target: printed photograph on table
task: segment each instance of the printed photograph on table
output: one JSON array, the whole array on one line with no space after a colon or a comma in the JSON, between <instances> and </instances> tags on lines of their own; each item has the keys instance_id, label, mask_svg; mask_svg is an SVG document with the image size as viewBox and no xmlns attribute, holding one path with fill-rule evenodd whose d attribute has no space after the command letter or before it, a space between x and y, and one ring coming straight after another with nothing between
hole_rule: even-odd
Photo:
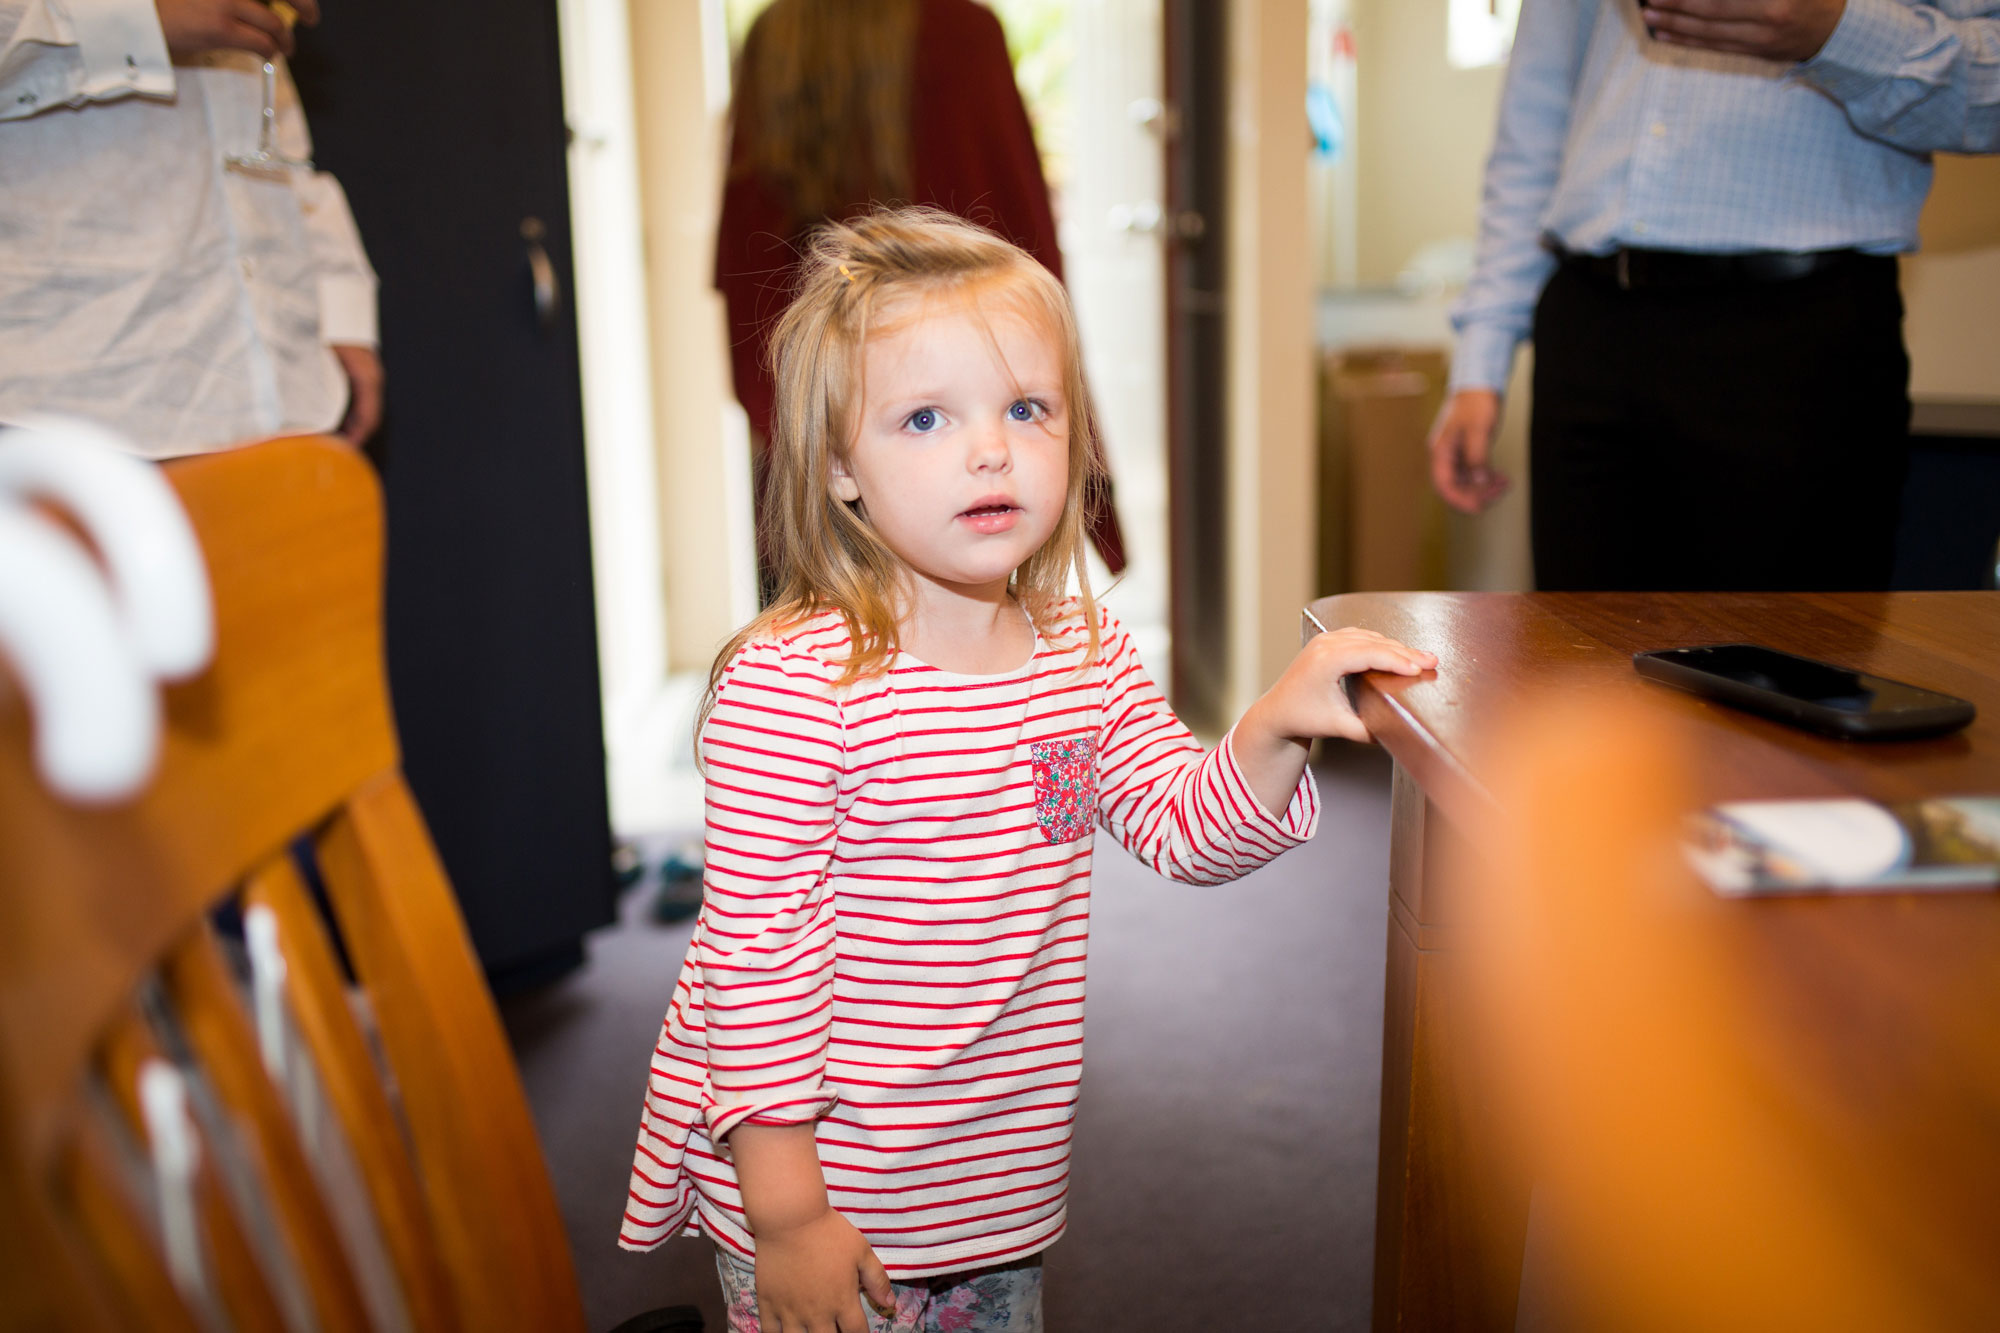
<instances>
[{"instance_id":1,"label":"printed photograph on table","mask_svg":"<svg viewBox=\"0 0 2000 1333\"><path fill-rule=\"evenodd\" d=\"M1858 798L1724 803L1694 816L1686 847L1688 860L1718 894L1740 896L1784 893L1980 889L2000 888L2000 796L1941 798L1891 806Z\"/></svg>"}]
</instances>

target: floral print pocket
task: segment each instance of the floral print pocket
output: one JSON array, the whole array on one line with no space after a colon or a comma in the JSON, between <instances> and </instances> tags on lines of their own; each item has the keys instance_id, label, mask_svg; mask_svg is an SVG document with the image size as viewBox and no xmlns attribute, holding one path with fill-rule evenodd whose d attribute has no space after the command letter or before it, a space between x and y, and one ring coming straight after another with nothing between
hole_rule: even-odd
<instances>
[{"instance_id":1,"label":"floral print pocket","mask_svg":"<svg viewBox=\"0 0 2000 1333\"><path fill-rule=\"evenodd\" d=\"M1079 840L1091 834L1097 807L1097 783L1095 737L1077 736L1056 740L1031 743L1036 819L1048 843L1059 844Z\"/></svg>"}]
</instances>

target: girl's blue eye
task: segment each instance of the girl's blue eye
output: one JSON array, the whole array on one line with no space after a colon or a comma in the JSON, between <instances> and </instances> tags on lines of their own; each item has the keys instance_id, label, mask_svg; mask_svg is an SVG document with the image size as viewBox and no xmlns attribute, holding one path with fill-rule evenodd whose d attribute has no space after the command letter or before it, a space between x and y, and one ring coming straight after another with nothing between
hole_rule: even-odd
<instances>
[{"instance_id":1,"label":"girl's blue eye","mask_svg":"<svg viewBox=\"0 0 2000 1333\"><path fill-rule=\"evenodd\" d=\"M906 420L906 427L917 433L928 433L935 430L939 424L939 415L934 409L924 408L912 413Z\"/></svg>"},{"instance_id":2,"label":"girl's blue eye","mask_svg":"<svg viewBox=\"0 0 2000 1333\"><path fill-rule=\"evenodd\" d=\"M1033 422L1042 418L1043 410L1040 404L1029 400L1018 400L1011 405L1009 412L1010 419L1019 422Z\"/></svg>"}]
</instances>

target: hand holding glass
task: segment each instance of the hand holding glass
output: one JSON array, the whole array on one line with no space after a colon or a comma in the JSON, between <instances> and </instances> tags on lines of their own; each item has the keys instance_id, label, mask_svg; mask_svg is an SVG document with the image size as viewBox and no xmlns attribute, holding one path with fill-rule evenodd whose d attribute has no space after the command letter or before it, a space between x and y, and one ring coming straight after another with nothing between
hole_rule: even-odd
<instances>
[{"instance_id":1,"label":"hand holding glass","mask_svg":"<svg viewBox=\"0 0 2000 1333\"><path fill-rule=\"evenodd\" d=\"M264 60L262 67L263 92L258 144L254 153L229 155L225 160L228 166L248 172L284 174L295 168L312 168L311 160L286 156L279 149L276 141L275 118L276 69L274 57ZM299 12L284 0L270 0L270 7L289 32L296 24Z\"/></svg>"}]
</instances>

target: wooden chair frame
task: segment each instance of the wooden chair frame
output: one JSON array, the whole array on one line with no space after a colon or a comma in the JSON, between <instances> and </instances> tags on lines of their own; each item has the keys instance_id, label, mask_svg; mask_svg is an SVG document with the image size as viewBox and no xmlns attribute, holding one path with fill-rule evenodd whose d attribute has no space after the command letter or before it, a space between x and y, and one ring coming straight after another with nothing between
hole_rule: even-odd
<instances>
[{"instance_id":1,"label":"wooden chair frame","mask_svg":"<svg viewBox=\"0 0 2000 1333\"><path fill-rule=\"evenodd\" d=\"M209 920L227 899L273 912L286 956L289 1014L353 1150L413 1326L421 1330L581 1330L581 1302L560 1216L513 1060L441 864L400 772L382 652L382 501L371 469L348 447L328 439L299 438L173 462L166 470L202 538L215 594L219 651L207 674L165 692L166 734L157 780L136 801L106 810L66 806L39 786L29 759L30 721L0 670L0 1316L0 1328L199 1328L203 1314L177 1290L148 1214L120 1176L118 1134L91 1112L91 1088L107 1086L132 1141L146 1143L137 1072L158 1055L158 1033L133 998L153 978L211 1092L239 1133L318 1323L331 1333L372 1328L359 1285L283 1097L264 1069L250 1012ZM283 1329L283 1298L257 1257L257 1219L245 1216L206 1151L194 1187L215 1300L239 1330ZM333 913L376 1030L358 1022L337 956L289 849L310 836Z\"/></svg>"}]
</instances>

